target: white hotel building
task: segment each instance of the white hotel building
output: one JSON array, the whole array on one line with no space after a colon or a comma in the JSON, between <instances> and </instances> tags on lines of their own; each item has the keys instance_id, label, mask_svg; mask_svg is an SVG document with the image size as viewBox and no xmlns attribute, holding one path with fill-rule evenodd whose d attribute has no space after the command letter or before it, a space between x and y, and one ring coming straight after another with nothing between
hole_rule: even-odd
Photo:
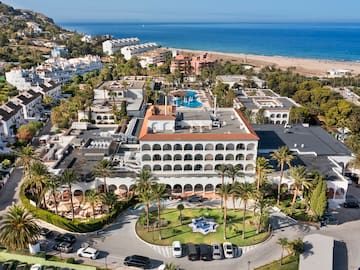
<instances>
[{"instance_id":1,"label":"white hotel building","mask_svg":"<svg viewBox=\"0 0 360 270\"><path fill-rule=\"evenodd\" d=\"M102 44L103 52L108 55L112 55L123 47L128 46L135 45L139 43L139 39L137 38L122 38L124 39L110 40L104 41Z\"/></svg>"},{"instance_id":2,"label":"white hotel building","mask_svg":"<svg viewBox=\"0 0 360 270\"><path fill-rule=\"evenodd\" d=\"M145 52L154 50L160 47L157 43L145 43L141 44L128 46L121 48L121 52L126 60L130 60L132 57L140 54Z\"/></svg>"},{"instance_id":3,"label":"white hotel building","mask_svg":"<svg viewBox=\"0 0 360 270\"><path fill-rule=\"evenodd\" d=\"M141 167L150 170L159 181L166 184L176 194L190 194L195 193L204 194L208 193L213 194L216 188L222 181L216 169L222 164L239 166L244 174L243 178L238 181L253 181L254 176L259 138L239 110L230 108L217 110L216 116L205 109L185 109L172 106L151 106L147 111L139 136ZM231 181L227 177L225 181Z\"/></svg>"}]
</instances>

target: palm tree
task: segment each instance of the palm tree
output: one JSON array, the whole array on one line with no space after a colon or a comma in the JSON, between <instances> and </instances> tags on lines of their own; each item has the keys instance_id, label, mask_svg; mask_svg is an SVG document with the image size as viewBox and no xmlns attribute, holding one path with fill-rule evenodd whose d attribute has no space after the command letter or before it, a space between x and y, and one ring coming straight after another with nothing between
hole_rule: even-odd
<instances>
[{"instance_id":1,"label":"palm tree","mask_svg":"<svg viewBox=\"0 0 360 270\"><path fill-rule=\"evenodd\" d=\"M107 177L111 177L113 173L112 170L112 163L110 160L104 159L102 160L100 160L96 166L93 169L94 174L98 177L102 177L104 180L104 190L106 194L107 192L107 186L106 179Z\"/></svg>"},{"instance_id":2,"label":"palm tree","mask_svg":"<svg viewBox=\"0 0 360 270\"><path fill-rule=\"evenodd\" d=\"M300 191L300 190L305 189L303 188L309 189L312 185L310 181L307 176L307 171L305 167L303 166L298 166L290 168L290 175L293 179L294 181L293 185L295 189L294 192L292 203L292 208L296 207L295 206L296 199Z\"/></svg>"},{"instance_id":3,"label":"palm tree","mask_svg":"<svg viewBox=\"0 0 360 270\"><path fill-rule=\"evenodd\" d=\"M117 203L118 199L115 193L113 192L109 192L107 193L103 193L100 198L102 203L108 207L109 212L111 212L111 211L115 205Z\"/></svg>"},{"instance_id":4,"label":"palm tree","mask_svg":"<svg viewBox=\"0 0 360 270\"><path fill-rule=\"evenodd\" d=\"M55 206L55 213L57 216L58 212L58 203L56 199L56 191L58 187L59 187L61 182L60 181L59 177L55 176L51 176L46 182L46 189L51 191L51 194L53 198Z\"/></svg>"},{"instance_id":5,"label":"palm tree","mask_svg":"<svg viewBox=\"0 0 360 270\"><path fill-rule=\"evenodd\" d=\"M281 244L281 265L283 265L283 257L284 249L288 248L289 244L288 238L284 237L283 238L279 238L277 242L280 246Z\"/></svg>"},{"instance_id":6,"label":"palm tree","mask_svg":"<svg viewBox=\"0 0 360 270\"><path fill-rule=\"evenodd\" d=\"M222 165L218 166L216 170L217 172L221 177L221 185L224 185L224 179L227 174L228 167L224 164L220 164ZM221 197L221 207L222 209L223 202Z\"/></svg>"},{"instance_id":7,"label":"palm tree","mask_svg":"<svg viewBox=\"0 0 360 270\"><path fill-rule=\"evenodd\" d=\"M294 158L294 156L292 156L288 147L289 146L282 146L278 151L274 152L271 156L272 159L277 161L278 165L280 168L280 176L278 184L277 204L278 206L280 203L280 196L282 180L283 176L284 168L285 163L289 165L287 166L291 166L291 162Z\"/></svg>"},{"instance_id":8,"label":"palm tree","mask_svg":"<svg viewBox=\"0 0 360 270\"><path fill-rule=\"evenodd\" d=\"M244 205L243 214L243 224L242 239L245 239L245 224L246 214L247 204L250 199L254 197L254 195L255 189L253 184L246 182L242 183L240 183L234 186L234 190L233 188L234 193L238 194L238 195L242 200Z\"/></svg>"},{"instance_id":9,"label":"palm tree","mask_svg":"<svg viewBox=\"0 0 360 270\"><path fill-rule=\"evenodd\" d=\"M76 182L78 180L78 176L76 173L73 169L66 169L61 177L61 182L65 184L69 187L70 199L71 203L72 215L72 220L74 220L74 214L75 216L74 209L73 199L72 188L72 184Z\"/></svg>"},{"instance_id":10,"label":"palm tree","mask_svg":"<svg viewBox=\"0 0 360 270\"><path fill-rule=\"evenodd\" d=\"M257 196L256 202L256 206L259 210L259 221L257 225L257 234L260 233L261 228L262 224L262 222L264 214L267 210L270 205L270 200L264 198L264 196L262 192L258 192L257 194L256 192L256 198Z\"/></svg>"},{"instance_id":11,"label":"palm tree","mask_svg":"<svg viewBox=\"0 0 360 270\"><path fill-rule=\"evenodd\" d=\"M167 194L166 186L167 185L163 184L156 183L151 186L153 195L153 200L154 198L157 202L158 221L159 236L159 240L162 240L161 231L161 199Z\"/></svg>"},{"instance_id":12,"label":"palm tree","mask_svg":"<svg viewBox=\"0 0 360 270\"><path fill-rule=\"evenodd\" d=\"M257 186L257 190L258 192L262 184L262 180L265 179L267 174L273 171L268 159L267 159L264 157L258 157L256 160L256 170Z\"/></svg>"},{"instance_id":13,"label":"palm tree","mask_svg":"<svg viewBox=\"0 0 360 270\"><path fill-rule=\"evenodd\" d=\"M25 146L20 149L20 152L17 153L18 159L16 163L19 166L23 166L24 176L26 177L28 176L31 164L37 159L35 155L35 151L34 147L30 146Z\"/></svg>"},{"instance_id":14,"label":"palm tree","mask_svg":"<svg viewBox=\"0 0 360 270\"><path fill-rule=\"evenodd\" d=\"M180 224L183 225L182 222L182 210L184 210L184 208L185 208L183 204L182 205L181 203L177 205L177 210L179 210L180 214L179 216L180 220Z\"/></svg>"},{"instance_id":15,"label":"palm tree","mask_svg":"<svg viewBox=\"0 0 360 270\"><path fill-rule=\"evenodd\" d=\"M89 190L86 192L85 193L85 201L89 203L92 209L93 217L95 220L95 205L100 201L100 197L98 193L94 188L93 190Z\"/></svg>"},{"instance_id":16,"label":"palm tree","mask_svg":"<svg viewBox=\"0 0 360 270\"><path fill-rule=\"evenodd\" d=\"M32 178L28 177L27 181L29 185L35 192L37 196L37 204L40 204L42 200L43 202L44 207L46 207L45 196L46 187L46 183L49 179L50 175L46 166L40 162L36 161L31 164L28 175L30 176L30 174Z\"/></svg>"},{"instance_id":17,"label":"palm tree","mask_svg":"<svg viewBox=\"0 0 360 270\"><path fill-rule=\"evenodd\" d=\"M135 181L136 188L136 192L139 193L140 193L145 190L149 190L152 184L154 184L156 180L155 179L149 170L145 169L142 169L138 175Z\"/></svg>"},{"instance_id":18,"label":"palm tree","mask_svg":"<svg viewBox=\"0 0 360 270\"><path fill-rule=\"evenodd\" d=\"M146 220L147 231L149 232L149 214L150 202L153 198L153 194L151 188L150 189L144 190L140 193L138 194L138 198L140 202L144 203L145 208Z\"/></svg>"},{"instance_id":19,"label":"palm tree","mask_svg":"<svg viewBox=\"0 0 360 270\"><path fill-rule=\"evenodd\" d=\"M174 265L176 264L170 263L166 263L165 266L164 270L174 270L178 269L178 266Z\"/></svg>"},{"instance_id":20,"label":"palm tree","mask_svg":"<svg viewBox=\"0 0 360 270\"><path fill-rule=\"evenodd\" d=\"M24 249L28 248L28 244L34 242L38 239L40 234L40 230L39 226L35 223L35 219L22 207L17 205L12 205L7 211L0 222L0 242L10 249Z\"/></svg>"},{"instance_id":21,"label":"palm tree","mask_svg":"<svg viewBox=\"0 0 360 270\"><path fill-rule=\"evenodd\" d=\"M217 188L217 192L223 199L224 205L223 209L224 215L223 219L224 219L223 223L224 225L223 232L224 230L224 234L223 236L225 241L227 238L226 233L226 229L227 211L227 203L228 197L231 192L231 185L227 183Z\"/></svg>"},{"instance_id":22,"label":"palm tree","mask_svg":"<svg viewBox=\"0 0 360 270\"><path fill-rule=\"evenodd\" d=\"M226 173L227 176L232 179L232 185L234 185L236 177L242 177L243 175L243 173L238 166L229 165L227 170ZM234 194L232 196L233 206L234 212L235 210L235 198Z\"/></svg>"}]
</instances>

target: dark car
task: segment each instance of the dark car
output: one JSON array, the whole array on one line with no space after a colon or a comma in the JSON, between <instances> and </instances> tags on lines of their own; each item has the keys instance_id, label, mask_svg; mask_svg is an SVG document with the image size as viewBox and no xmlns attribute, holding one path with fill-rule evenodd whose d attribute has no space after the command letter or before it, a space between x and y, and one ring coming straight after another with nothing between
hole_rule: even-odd
<instances>
[{"instance_id":1,"label":"dark car","mask_svg":"<svg viewBox=\"0 0 360 270\"><path fill-rule=\"evenodd\" d=\"M200 258L200 253L199 246L197 245L195 245L191 243L187 244L187 249L188 259L192 261L199 260Z\"/></svg>"},{"instance_id":2,"label":"dark car","mask_svg":"<svg viewBox=\"0 0 360 270\"><path fill-rule=\"evenodd\" d=\"M130 255L132 256L127 256L124 261L124 265L128 266L132 266L141 268L145 269L150 267L150 258L144 256L138 255Z\"/></svg>"},{"instance_id":3,"label":"dark car","mask_svg":"<svg viewBox=\"0 0 360 270\"><path fill-rule=\"evenodd\" d=\"M338 225L339 222L337 218L330 214L324 214L323 216L319 218L319 219L321 226L332 225Z\"/></svg>"},{"instance_id":4,"label":"dark car","mask_svg":"<svg viewBox=\"0 0 360 270\"><path fill-rule=\"evenodd\" d=\"M49 237L51 236L53 232L47 228L41 227L40 230L40 235L41 235L48 238Z\"/></svg>"},{"instance_id":5,"label":"dark car","mask_svg":"<svg viewBox=\"0 0 360 270\"><path fill-rule=\"evenodd\" d=\"M203 202L204 198L200 196L192 195L194 196L189 196L187 199L188 202Z\"/></svg>"},{"instance_id":6,"label":"dark car","mask_svg":"<svg viewBox=\"0 0 360 270\"><path fill-rule=\"evenodd\" d=\"M56 270L56 267L54 266L45 266L44 265L43 270Z\"/></svg>"},{"instance_id":7,"label":"dark car","mask_svg":"<svg viewBox=\"0 0 360 270\"><path fill-rule=\"evenodd\" d=\"M1 264L3 265L0 266L0 270L10 270L15 266L17 262L15 261L7 261Z\"/></svg>"},{"instance_id":8,"label":"dark car","mask_svg":"<svg viewBox=\"0 0 360 270\"><path fill-rule=\"evenodd\" d=\"M16 270L25 270L29 268L28 265L29 264L23 263L19 264L18 264L15 269Z\"/></svg>"},{"instance_id":9,"label":"dark car","mask_svg":"<svg viewBox=\"0 0 360 270\"><path fill-rule=\"evenodd\" d=\"M73 244L75 241L76 243L76 237L74 235L67 233L63 234L60 234L56 236L55 241L60 242L67 242Z\"/></svg>"},{"instance_id":10,"label":"dark car","mask_svg":"<svg viewBox=\"0 0 360 270\"><path fill-rule=\"evenodd\" d=\"M201 244L199 245L200 253L200 259L204 261L208 261L212 260L212 247L209 245L205 244Z\"/></svg>"},{"instance_id":11,"label":"dark car","mask_svg":"<svg viewBox=\"0 0 360 270\"><path fill-rule=\"evenodd\" d=\"M343 207L348 208L359 208L359 203L355 201L347 201L349 202L344 202L343 205Z\"/></svg>"},{"instance_id":12,"label":"dark car","mask_svg":"<svg viewBox=\"0 0 360 270\"><path fill-rule=\"evenodd\" d=\"M71 243L67 242L62 242L55 244L53 247L53 249L64 253L69 253L73 251L73 248Z\"/></svg>"}]
</instances>

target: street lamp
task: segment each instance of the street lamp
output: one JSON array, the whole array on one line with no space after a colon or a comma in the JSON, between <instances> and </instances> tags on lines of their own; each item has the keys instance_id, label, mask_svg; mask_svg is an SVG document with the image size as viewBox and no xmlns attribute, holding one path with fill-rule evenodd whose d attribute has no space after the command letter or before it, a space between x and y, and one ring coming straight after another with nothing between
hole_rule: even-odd
<instances>
[{"instance_id":1,"label":"street lamp","mask_svg":"<svg viewBox=\"0 0 360 270\"><path fill-rule=\"evenodd\" d=\"M251 263L249 259L248 264L248 270L250 270L250 265Z\"/></svg>"}]
</instances>

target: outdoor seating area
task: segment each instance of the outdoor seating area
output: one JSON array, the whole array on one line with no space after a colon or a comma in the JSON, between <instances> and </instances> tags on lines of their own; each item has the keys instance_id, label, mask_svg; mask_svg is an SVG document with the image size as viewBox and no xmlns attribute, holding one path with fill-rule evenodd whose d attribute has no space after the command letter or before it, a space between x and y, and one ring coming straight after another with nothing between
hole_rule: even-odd
<instances>
[{"instance_id":1,"label":"outdoor seating area","mask_svg":"<svg viewBox=\"0 0 360 270\"><path fill-rule=\"evenodd\" d=\"M199 232L205 235L212 232L216 232L216 229L218 225L214 220L215 219L208 219L204 217L199 217L201 218L192 219L192 221L189 225L189 227L191 227L193 232Z\"/></svg>"}]
</instances>

